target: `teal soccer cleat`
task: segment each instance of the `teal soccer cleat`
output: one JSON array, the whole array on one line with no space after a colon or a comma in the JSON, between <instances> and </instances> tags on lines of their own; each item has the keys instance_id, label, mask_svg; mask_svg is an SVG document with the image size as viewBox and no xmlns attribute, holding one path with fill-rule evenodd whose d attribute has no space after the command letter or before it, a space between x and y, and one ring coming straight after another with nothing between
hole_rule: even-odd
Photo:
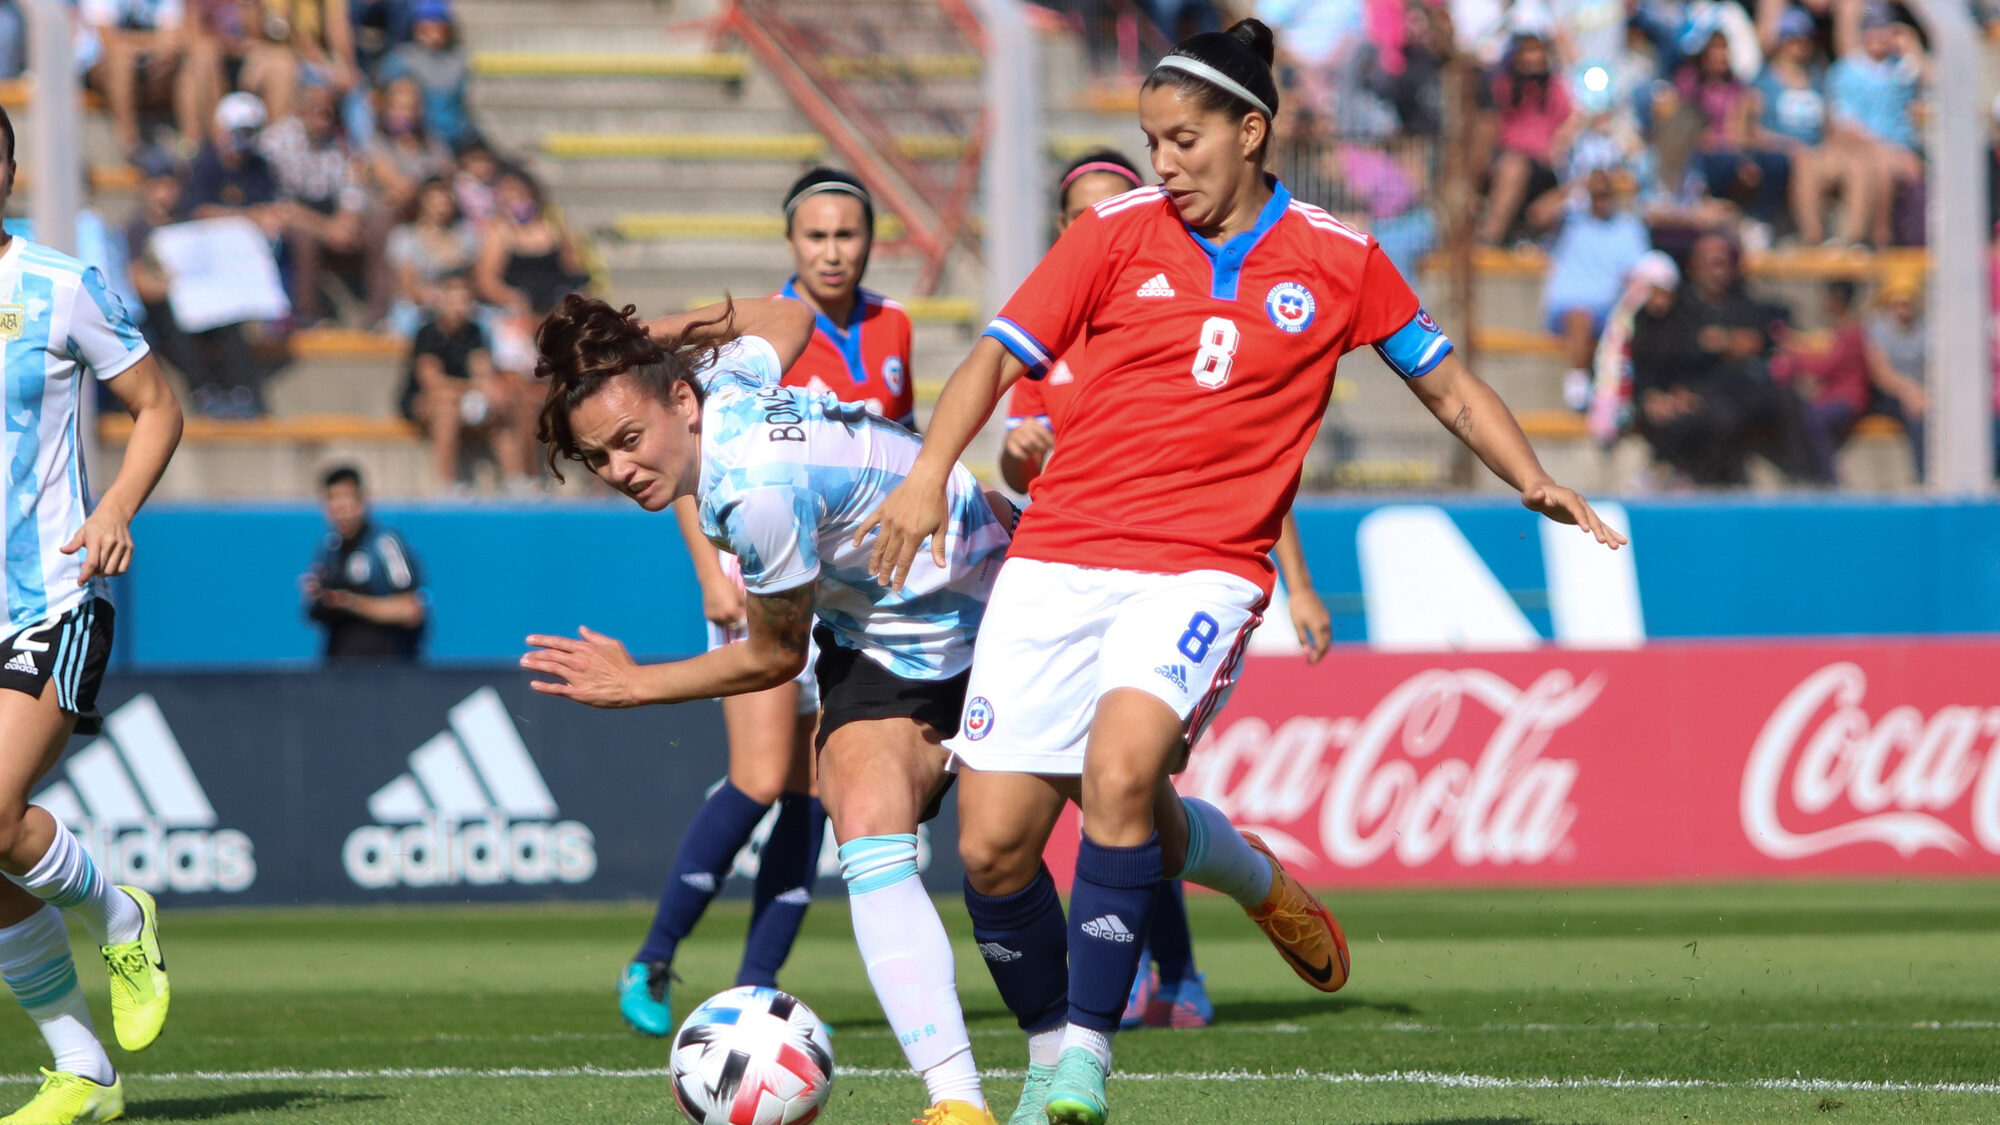
<instances>
[{"instance_id":1,"label":"teal soccer cleat","mask_svg":"<svg viewBox=\"0 0 2000 1125\"><path fill-rule=\"evenodd\" d=\"M1045 1110L1047 1125L1104 1125L1108 1117L1105 1092L1106 1069L1087 1050L1072 1048L1061 1054L1051 1080Z\"/></svg>"},{"instance_id":2,"label":"teal soccer cleat","mask_svg":"<svg viewBox=\"0 0 2000 1125\"><path fill-rule=\"evenodd\" d=\"M663 962L635 962L628 964L621 975L618 987L619 1008L624 1021L634 1030L649 1037L663 1038L672 1034L674 1028L669 989L673 976L669 963Z\"/></svg>"},{"instance_id":3,"label":"teal soccer cleat","mask_svg":"<svg viewBox=\"0 0 2000 1125\"><path fill-rule=\"evenodd\" d=\"M1008 1120L1007 1125L1044 1125L1046 1118L1045 1109L1049 1088L1056 1070L1055 1066L1031 1064L1028 1068L1026 1077L1017 1107Z\"/></svg>"}]
</instances>

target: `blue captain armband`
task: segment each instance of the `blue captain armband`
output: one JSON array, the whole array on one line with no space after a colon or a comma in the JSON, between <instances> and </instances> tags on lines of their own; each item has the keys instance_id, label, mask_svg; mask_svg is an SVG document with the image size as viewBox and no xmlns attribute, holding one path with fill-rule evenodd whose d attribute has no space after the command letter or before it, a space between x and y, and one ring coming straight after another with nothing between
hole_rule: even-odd
<instances>
[{"instance_id":1,"label":"blue captain armband","mask_svg":"<svg viewBox=\"0 0 2000 1125\"><path fill-rule=\"evenodd\" d=\"M1031 379L1040 380L1045 376L1052 361L1047 349L1029 332L1005 317L995 317L982 335L994 338L1028 368L1027 374Z\"/></svg>"},{"instance_id":2,"label":"blue captain armband","mask_svg":"<svg viewBox=\"0 0 2000 1125\"><path fill-rule=\"evenodd\" d=\"M1420 307L1414 317L1400 329L1373 347L1385 363L1406 379L1424 376L1453 351L1453 344L1427 312Z\"/></svg>"}]
</instances>

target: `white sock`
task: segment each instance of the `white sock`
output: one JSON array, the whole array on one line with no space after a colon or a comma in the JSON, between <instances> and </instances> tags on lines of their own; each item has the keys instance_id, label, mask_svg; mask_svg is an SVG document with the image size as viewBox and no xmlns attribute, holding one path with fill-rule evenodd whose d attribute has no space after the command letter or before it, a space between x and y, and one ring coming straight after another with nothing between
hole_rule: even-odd
<instances>
[{"instance_id":1,"label":"white sock","mask_svg":"<svg viewBox=\"0 0 2000 1125\"><path fill-rule=\"evenodd\" d=\"M1044 1066L1053 1066L1058 1061L1067 1025L1060 1025L1046 1030L1028 1033L1029 1059L1031 1065Z\"/></svg>"},{"instance_id":2,"label":"white sock","mask_svg":"<svg viewBox=\"0 0 2000 1125\"><path fill-rule=\"evenodd\" d=\"M1182 798L1188 822L1189 836L1183 869L1177 878L1226 894L1246 909L1256 909L1269 896L1274 877L1270 862L1246 842L1242 835L1219 809L1200 799Z\"/></svg>"},{"instance_id":3,"label":"white sock","mask_svg":"<svg viewBox=\"0 0 2000 1125\"><path fill-rule=\"evenodd\" d=\"M98 945L118 944L138 938L144 918L135 900L105 879L94 861L69 829L57 821L53 843L28 874L9 878L34 896L77 915Z\"/></svg>"},{"instance_id":4,"label":"white sock","mask_svg":"<svg viewBox=\"0 0 2000 1125\"><path fill-rule=\"evenodd\" d=\"M915 834L860 837L840 847L843 878L849 886L851 917L859 950L881 1007L912 1068L923 1075L932 1103L951 1099L985 1107L956 988L954 953L935 907L917 875Z\"/></svg>"},{"instance_id":5,"label":"white sock","mask_svg":"<svg viewBox=\"0 0 2000 1125\"><path fill-rule=\"evenodd\" d=\"M62 912L48 905L21 922L0 930L0 976L36 1023L53 1054L55 1070L79 1075L101 1084L110 1084L115 1071L96 1035L84 997L78 983Z\"/></svg>"},{"instance_id":6,"label":"white sock","mask_svg":"<svg viewBox=\"0 0 2000 1125\"><path fill-rule=\"evenodd\" d=\"M1094 1056L1108 1074L1112 1064L1111 1034L1071 1023L1065 1027L1060 1051L1066 1052L1072 1049L1082 1049Z\"/></svg>"}]
</instances>

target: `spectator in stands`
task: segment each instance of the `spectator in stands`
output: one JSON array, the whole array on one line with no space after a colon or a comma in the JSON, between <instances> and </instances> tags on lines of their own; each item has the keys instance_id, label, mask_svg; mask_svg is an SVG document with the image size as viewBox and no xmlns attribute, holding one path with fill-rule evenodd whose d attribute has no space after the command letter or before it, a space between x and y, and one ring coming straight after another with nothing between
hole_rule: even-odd
<instances>
[{"instance_id":1,"label":"spectator in stands","mask_svg":"<svg viewBox=\"0 0 2000 1125\"><path fill-rule=\"evenodd\" d=\"M264 0L267 23L274 17L290 27L289 44L300 64L300 76L306 89L321 87L329 88L350 136L364 142L369 134L368 84L360 68L354 41L354 28L348 9L349 0Z\"/></svg>"},{"instance_id":2,"label":"spectator in stands","mask_svg":"<svg viewBox=\"0 0 2000 1125\"><path fill-rule=\"evenodd\" d=\"M414 204L414 218L391 231L386 251L396 278L397 296L391 308L390 323L399 336L414 337L423 320L423 308L435 306L438 300L437 282L445 276L470 270L478 251L478 238L462 220L448 180L436 177L422 185Z\"/></svg>"},{"instance_id":3,"label":"spectator in stands","mask_svg":"<svg viewBox=\"0 0 2000 1125\"><path fill-rule=\"evenodd\" d=\"M1924 439L1927 410L1928 328L1920 303L1921 288L1916 277L1899 270L1886 278L1877 299L1882 309L1868 323L1869 368L1873 386L1872 411L1896 418L1903 424L1915 462L1916 480L1924 480Z\"/></svg>"},{"instance_id":4,"label":"spectator in stands","mask_svg":"<svg viewBox=\"0 0 2000 1125\"><path fill-rule=\"evenodd\" d=\"M1767 361L1774 347L1773 326L1784 317L1781 311L1751 298L1743 289L1737 247L1725 237L1709 233L1694 241L1685 281L1666 310L1643 309L1636 315L1631 347L1635 414L1640 429L1658 457L1699 485L1739 485L1746 482L1745 456L1754 449L1765 451L1783 472L1797 480L1823 482L1813 459L1803 407L1794 394L1770 380Z\"/></svg>"},{"instance_id":5,"label":"spectator in stands","mask_svg":"<svg viewBox=\"0 0 2000 1125\"><path fill-rule=\"evenodd\" d=\"M1808 334L1781 329L1777 334L1782 349L1772 358L1772 376L1782 384L1789 384L1805 404L1808 422L1806 433L1823 480L1837 481L1835 454L1870 405L1872 383L1866 332L1857 311L1855 282L1839 278L1825 285L1823 309L1829 327L1824 332Z\"/></svg>"},{"instance_id":6,"label":"spectator in stands","mask_svg":"<svg viewBox=\"0 0 2000 1125\"><path fill-rule=\"evenodd\" d=\"M374 73L383 57L397 46L411 40L414 27L413 0L349 0L349 5L357 59L364 73Z\"/></svg>"},{"instance_id":7,"label":"spectator in stands","mask_svg":"<svg viewBox=\"0 0 2000 1125\"><path fill-rule=\"evenodd\" d=\"M1582 184L1569 201L1549 258L1543 300L1548 328L1562 337L1567 368L1563 384L1564 400L1575 410L1587 405L1596 346L1610 312L1621 294L1627 275L1652 245L1646 227L1622 197L1614 175L1624 171L1611 159L1584 170Z\"/></svg>"},{"instance_id":8,"label":"spectator in stands","mask_svg":"<svg viewBox=\"0 0 2000 1125\"><path fill-rule=\"evenodd\" d=\"M272 116L280 118L293 114L299 81L299 61L290 46L290 24L283 16L267 10L264 0L191 0L202 17L196 22L217 51L224 74L229 80L218 88L226 91L232 83L237 91L258 95Z\"/></svg>"},{"instance_id":9,"label":"spectator in stands","mask_svg":"<svg viewBox=\"0 0 2000 1125\"><path fill-rule=\"evenodd\" d=\"M416 558L398 532L372 525L359 470L341 465L328 471L322 479L323 509L330 527L303 582L307 616L325 631L324 657L329 664L416 663L428 614Z\"/></svg>"},{"instance_id":10,"label":"spectator in stands","mask_svg":"<svg viewBox=\"0 0 2000 1125\"><path fill-rule=\"evenodd\" d=\"M455 167L448 148L427 128L421 91L414 80L406 78L389 82L381 91L382 103L376 131L368 147L366 161L374 200L392 214L404 214L413 204L419 187L433 178L449 174Z\"/></svg>"},{"instance_id":11,"label":"spectator in stands","mask_svg":"<svg viewBox=\"0 0 2000 1125\"><path fill-rule=\"evenodd\" d=\"M1185 36L1207 32L1219 32L1222 28L1220 15L1213 0L1140 0L1153 23L1170 42L1177 42Z\"/></svg>"},{"instance_id":12,"label":"spectator in stands","mask_svg":"<svg viewBox=\"0 0 2000 1125\"><path fill-rule=\"evenodd\" d=\"M1547 41L1540 32L1526 31L1514 35L1500 70L1491 81L1491 100L1497 116L1497 154L1484 210L1478 229L1479 240L1496 245L1505 241L1530 201L1559 186L1554 167L1557 144L1573 114L1566 82L1555 73Z\"/></svg>"},{"instance_id":13,"label":"spectator in stands","mask_svg":"<svg viewBox=\"0 0 2000 1125\"><path fill-rule=\"evenodd\" d=\"M502 319L496 327L496 359L503 370L523 374L533 369L532 336L535 327L565 295L583 288L589 279L576 243L567 228L547 210L540 186L524 172L507 171L500 176L496 196L497 213L485 229L474 272L478 298L502 310Z\"/></svg>"},{"instance_id":14,"label":"spectator in stands","mask_svg":"<svg viewBox=\"0 0 2000 1125\"><path fill-rule=\"evenodd\" d=\"M1871 235L1877 248L1893 244L1897 192L1921 187L1924 171L1912 109L1927 78L1929 61L1913 28L1895 21L1886 5L1871 2L1862 18L1858 43L1847 44L1827 75L1828 100L1835 130L1862 150L1868 167L1874 170Z\"/></svg>"},{"instance_id":15,"label":"spectator in stands","mask_svg":"<svg viewBox=\"0 0 2000 1125\"><path fill-rule=\"evenodd\" d=\"M288 240L292 259L292 297L296 323L307 327L320 319L320 285L323 262L330 256L359 267L363 280L369 326L386 319L392 287L384 251L388 225L386 215L372 203L355 176L354 155L344 135L331 86L311 86L301 93L298 115L275 122L260 140L260 147L277 176L283 196L293 204Z\"/></svg>"},{"instance_id":16,"label":"spectator in stands","mask_svg":"<svg viewBox=\"0 0 2000 1125\"><path fill-rule=\"evenodd\" d=\"M453 177L453 190L464 219L474 230L482 233L498 207L497 198L499 181L506 168L497 156L483 140L475 137L459 146L457 153L457 170Z\"/></svg>"},{"instance_id":17,"label":"spectator in stands","mask_svg":"<svg viewBox=\"0 0 2000 1125\"><path fill-rule=\"evenodd\" d=\"M462 272L446 275L436 284L437 301L430 309L431 319L417 331L402 403L404 414L423 427L430 438L439 484L456 489L461 486L457 460L462 441L467 436L483 439L491 449L508 492L525 493L533 488L526 468L531 462L538 402L533 385L495 370L484 332L475 319L476 305L468 276Z\"/></svg>"},{"instance_id":18,"label":"spectator in stands","mask_svg":"<svg viewBox=\"0 0 2000 1125\"><path fill-rule=\"evenodd\" d=\"M277 177L257 147L266 120L264 103L254 95L238 91L223 98L217 107L210 136L191 163L183 204L184 217L205 218L239 214L252 219L273 241L281 239L289 224L290 208L279 200Z\"/></svg>"},{"instance_id":19,"label":"spectator in stands","mask_svg":"<svg viewBox=\"0 0 2000 1125\"><path fill-rule=\"evenodd\" d=\"M448 144L462 144L474 135L465 101L470 72L464 53L457 45L450 7L446 0L417 0L410 9L414 24L412 40L395 47L381 63L377 77L383 84L407 77L417 82L423 94L425 116L433 131Z\"/></svg>"},{"instance_id":20,"label":"spectator in stands","mask_svg":"<svg viewBox=\"0 0 2000 1125\"><path fill-rule=\"evenodd\" d=\"M1859 245L1869 234L1871 176L1864 150L1848 142L1829 143L1823 73L1817 65L1814 20L1803 7L1784 7L1772 33L1774 43L1765 68L1755 83L1762 147L1785 152L1790 161L1792 215L1801 241L1807 245ZM1841 198L1841 233L1828 240L1823 215L1826 198L1836 194Z\"/></svg>"},{"instance_id":21,"label":"spectator in stands","mask_svg":"<svg viewBox=\"0 0 2000 1125\"><path fill-rule=\"evenodd\" d=\"M1749 85L1737 77L1732 67L1728 40L1720 29L1708 31L1699 49L1676 77L1676 89L1681 102L1699 114L1703 124L1698 166L1711 196L1735 200L1743 206L1752 224L1745 232L1745 241L1752 249L1766 249L1772 244L1774 227L1787 191L1790 169L1786 153L1757 146L1756 101Z\"/></svg>"},{"instance_id":22,"label":"spectator in stands","mask_svg":"<svg viewBox=\"0 0 2000 1125\"><path fill-rule=\"evenodd\" d=\"M265 369L256 361L242 324L226 324L195 333L185 332L177 321L168 300L170 279L149 252L148 242L154 230L181 220L183 193L177 167L157 152L144 159L140 206L125 230L129 278L144 311L142 331L151 346L179 373L187 384L194 411L207 417L250 418L262 413L261 386Z\"/></svg>"},{"instance_id":23,"label":"spectator in stands","mask_svg":"<svg viewBox=\"0 0 2000 1125\"><path fill-rule=\"evenodd\" d=\"M218 90L220 61L211 41L184 25L185 10L181 0L81 0L80 13L101 43L102 53L88 80L106 97L118 142L127 154L136 154L143 142L140 129L141 100L171 105L183 138L199 137L212 108L214 92Z\"/></svg>"}]
</instances>

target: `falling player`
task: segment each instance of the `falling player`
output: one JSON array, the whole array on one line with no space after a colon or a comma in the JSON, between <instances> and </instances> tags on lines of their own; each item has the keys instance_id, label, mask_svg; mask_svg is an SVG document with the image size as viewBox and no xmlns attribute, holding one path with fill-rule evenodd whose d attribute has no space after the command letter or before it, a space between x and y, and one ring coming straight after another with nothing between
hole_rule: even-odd
<instances>
[{"instance_id":1,"label":"falling player","mask_svg":"<svg viewBox=\"0 0 2000 1125\"><path fill-rule=\"evenodd\" d=\"M71 734L96 732L95 699L111 648L113 614L103 579L125 573L134 552L129 523L162 476L181 434L182 414L148 347L97 269L19 236L0 235L0 341L4 341L8 436L5 601L8 631L0 649L0 827L0 976L37 1024L55 1059L34 1099L0 1122L35 1125L111 1120L124 1112L123 1084L98 1039L73 966L64 912L80 920L106 959L116 1039L128 1052L144 1049L160 1035L170 998L153 898L141 889L112 885L69 829L28 798L36 782L54 765ZM133 430L118 473L92 509L78 439L79 401L101 382L133 416ZM6 162L0 168L0 206L13 186L15 137L11 120L0 110Z\"/></svg>"},{"instance_id":2,"label":"falling player","mask_svg":"<svg viewBox=\"0 0 2000 1125\"><path fill-rule=\"evenodd\" d=\"M1102 1123L1112 1040L1163 874L1223 891L1244 906L1303 980L1328 992L1348 976L1347 946L1330 914L1263 847L1207 803L1178 797L1166 781L1227 697L1273 580L1269 556L1343 352L1372 344L1430 411L1536 510L1615 547L1622 542L1579 495L1549 478L1504 403L1467 369L1374 240L1297 201L1265 168L1276 101L1270 30L1251 20L1185 40L1150 73L1138 112L1161 183L1101 202L1066 231L950 379L915 467L856 537L878 527L870 568L893 589L930 539L930 556L949 546L942 481L1009 385L1024 372L1037 379L1080 338L1089 338L1089 368L994 591L958 736L947 743L961 767L961 852L971 881L1003 893L967 895L978 938L1019 954L988 965L1017 1019L1061 1005L1068 1015L1062 1033L1031 1040L1031 1071L1014 1122ZM1084 825L1067 923L1040 855L1066 796L1080 801Z\"/></svg>"},{"instance_id":3,"label":"falling player","mask_svg":"<svg viewBox=\"0 0 2000 1125\"><path fill-rule=\"evenodd\" d=\"M929 1090L926 1125L990 1125L957 995L951 944L917 873L917 827L944 788L943 741L957 729L974 636L1009 536L1006 501L992 502L961 466L946 484L950 548L935 566L927 557L902 590L890 591L868 578L868 553L848 543L860 520L908 470L920 447L910 431L827 395L772 383L805 346L813 325L807 307L787 300L740 301L732 315L698 313L663 323L664 343L625 311L573 294L540 329L538 374L550 382L539 431L552 457L576 460L650 512L693 496L704 535L740 560L746 592L747 637L689 660L640 667L615 640L584 628L578 637L532 636L523 667L553 677L536 688L603 708L666 703L768 690L797 676L815 639L822 714L816 737L821 793L834 828L858 947L891 1029Z\"/></svg>"},{"instance_id":4,"label":"falling player","mask_svg":"<svg viewBox=\"0 0 2000 1125\"><path fill-rule=\"evenodd\" d=\"M735 984L774 986L809 907L825 826L824 806L811 792L810 753L819 706L818 687L810 661L795 680L764 691L731 696L721 700L729 742L729 775L706 799L682 836L651 927L637 955L619 977L619 1007L626 1024L646 1035L666 1036L675 1028L670 993L673 957L727 877L737 855L775 803L777 814L759 856L749 929ZM823 391L905 425L915 422L909 379L911 326L899 304L862 286L872 246L875 207L858 179L835 169L815 168L797 179L785 197L786 239L796 270L776 295L801 302L812 310L814 327L803 352L784 368L782 383ZM711 648L746 639L746 596L737 560L708 543L690 500L675 507L700 586ZM672 320L657 324L662 337L671 335Z\"/></svg>"}]
</instances>

